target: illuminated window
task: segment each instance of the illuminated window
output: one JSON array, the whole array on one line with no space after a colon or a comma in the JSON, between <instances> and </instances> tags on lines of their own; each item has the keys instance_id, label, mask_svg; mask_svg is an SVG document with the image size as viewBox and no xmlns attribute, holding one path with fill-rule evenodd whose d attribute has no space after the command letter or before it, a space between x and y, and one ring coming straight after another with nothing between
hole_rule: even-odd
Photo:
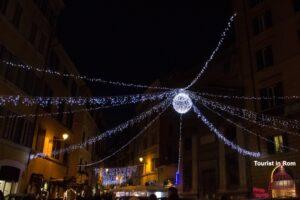
<instances>
[{"instance_id":1,"label":"illuminated window","mask_svg":"<svg viewBox=\"0 0 300 200\"><path fill-rule=\"evenodd\" d=\"M268 149L268 153L271 154L273 154L287 152L287 149L284 147L289 145L287 145L287 137L283 135L277 135L269 137L269 141L270 140L274 142L272 143L269 142L267 145Z\"/></svg>"},{"instance_id":2,"label":"illuminated window","mask_svg":"<svg viewBox=\"0 0 300 200\"><path fill-rule=\"evenodd\" d=\"M283 147L282 149L283 143L283 139L282 135L277 135L279 136L274 136L274 142L275 152L283 152Z\"/></svg>"}]
</instances>

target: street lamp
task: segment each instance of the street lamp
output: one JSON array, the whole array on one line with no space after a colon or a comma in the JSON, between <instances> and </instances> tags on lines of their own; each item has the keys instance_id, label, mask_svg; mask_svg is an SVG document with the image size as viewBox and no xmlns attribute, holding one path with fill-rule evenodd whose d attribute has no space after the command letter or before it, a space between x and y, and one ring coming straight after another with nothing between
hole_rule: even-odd
<instances>
[{"instance_id":1,"label":"street lamp","mask_svg":"<svg viewBox=\"0 0 300 200\"><path fill-rule=\"evenodd\" d=\"M68 139L69 138L69 134L67 133L63 133L62 137L64 141Z\"/></svg>"},{"instance_id":2,"label":"street lamp","mask_svg":"<svg viewBox=\"0 0 300 200\"><path fill-rule=\"evenodd\" d=\"M143 159L144 161L143 157L139 157L139 162L142 163L143 163Z\"/></svg>"}]
</instances>

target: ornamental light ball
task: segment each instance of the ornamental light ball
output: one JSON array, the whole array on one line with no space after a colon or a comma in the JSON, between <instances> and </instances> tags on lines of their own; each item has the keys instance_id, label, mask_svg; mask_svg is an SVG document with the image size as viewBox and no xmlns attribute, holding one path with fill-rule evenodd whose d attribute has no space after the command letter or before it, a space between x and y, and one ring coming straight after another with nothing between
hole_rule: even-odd
<instances>
[{"instance_id":1,"label":"ornamental light ball","mask_svg":"<svg viewBox=\"0 0 300 200\"><path fill-rule=\"evenodd\" d=\"M193 104L188 94L184 93L180 93L176 95L173 99L173 100L172 104L175 111L181 114L185 114L186 113L192 108Z\"/></svg>"}]
</instances>

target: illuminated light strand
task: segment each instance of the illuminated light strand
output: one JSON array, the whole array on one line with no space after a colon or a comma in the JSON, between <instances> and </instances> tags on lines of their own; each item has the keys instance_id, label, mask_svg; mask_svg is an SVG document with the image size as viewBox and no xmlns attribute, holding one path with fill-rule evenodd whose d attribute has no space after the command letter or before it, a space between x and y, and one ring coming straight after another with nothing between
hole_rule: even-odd
<instances>
[{"instance_id":1,"label":"illuminated light strand","mask_svg":"<svg viewBox=\"0 0 300 200\"><path fill-rule=\"evenodd\" d=\"M120 152L125 148L131 144L133 142L139 137L144 134L146 130L154 124L159 118L167 109L169 107L166 107L150 122L136 135L131 139L124 145L120 148L111 154L98 161L93 162L91 163L79 165L77 166L82 166L87 167L102 163L114 156Z\"/></svg>"},{"instance_id":2,"label":"illuminated light strand","mask_svg":"<svg viewBox=\"0 0 300 200\"><path fill-rule=\"evenodd\" d=\"M182 115L180 115L179 130L179 136L178 151L178 161L176 175L176 185L180 184L180 172L182 161Z\"/></svg>"},{"instance_id":3,"label":"illuminated light strand","mask_svg":"<svg viewBox=\"0 0 300 200\"><path fill-rule=\"evenodd\" d=\"M228 95L221 95L209 93L203 92L193 92L201 96L204 96L218 98L230 99L247 100L255 100L259 101L264 100L271 100L276 99L285 100L289 100L300 99L300 96L282 96L276 97L278 96L268 97L264 96L262 97L246 96Z\"/></svg>"},{"instance_id":4,"label":"illuminated light strand","mask_svg":"<svg viewBox=\"0 0 300 200\"><path fill-rule=\"evenodd\" d=\"M247 121L251 122L251 123L259 125L259 126L267 128L277 130L275 131L279 131L285 134L295 135L296 136L300 136L300 134L296 132L287 130L277 127L265 124L262 123L257 121L258 120L253 120L249 118L245 117L245 116L235 112L231 112L228 110L224 109L224 106L220 107L216 106L215 104L211 104L211 102L205 101L201 104L204 105L211 106L211 108L215 109L217 108L228 113L232 115L240 118Z\"/></svg>"},{"instance_id":5,"label":"illuminated light strand","mask_svg":"<svg viewBox=\"0 0 300 200\"><path fill-rule=\"evenodd\" d=\"M206 105L202 104L204 107L214 113L228 122L233 125L240 128L241 129L248 133L258 137L262 140L263 140L269 143L275 144L275 142L261 135L254 132L239 124L228 118L227 118L217 111L214 110L210 108ZM289 149L293 151L298 152L298 149L290 147L283 145L280 146L286 149Z\"/></svg>"},{"instance_id":6,"label":"illuminated light strand","mask_svg":"<svg viewBox=\"0 0 300 200\"><path fill-rule=\"evenodd\" d=\"M28 65L24 64L14 63L10 61L4 60L0 60L0 62L2 62L8 66L12 69L15 68L22 69L28 71L35 71L41 73L46 73L53 76L59 77L63 77L77 79L85 80L85 81L97 83L98 82L103 84L107 84L122 87L127 87L143 89L147 89L164 90L171 90L175 88L152 86L151 86L139 84L127 83L119 81L103 80L105 79L100 78L90 77L68 73L62 73L58 71L52 70L48 68L44 69L40 67L35 67Z\"/></svg>"},{"instance_id":7,"label":"illuminated light strand","mask_svg":"<svg viewBox=\"0 0 300 200\"><path fill-rule=\"evenodd\" d=\"M133 166L122 167L116 168L95 168L94 170L96 174L96 175L100 175L100 177L102 180L102 184L106 186L111 185L117 185L125 183L136 173L137 173L138 167L140 165L135 165Z\"/></svg>"},{"instance_id":8,"label":"illuminated light strand","mask_svg":"<svg viewBox=\"0 0 300 200\"><path fill-rule=\"evenodd\" d=\"M204 73L208 67L209 63L212 61L222 45L223 44L228 32L229 32L230 29L234 20L237 15L235 12L230 18L227 24L227 25L221 35L221 37L216 47L212 53L209 58L205 63L201 70L197 75L191 82L189 85L184 88L184 89L188 89L194 85L201 77Z\"/></svg>"},{"instance_id":9,"label":"illuminated light strand","mask_svg":"<svg viewBox=\"0 0 300 200\"><path fill-rule=\"evenodd\" d=\"M83 112L87 112L94 111L102 109L111 108L116 106L102 106L100 107L91 108L87 109L88 108L80 109L74 109L71 111L55 112L45 113L31 114L27 114L13 115L15 114L9 115L0 115L0 119L9 118L22 118L39 117L49 117L62 114L71 114Z\"/></svg>"},{"instance_id":10,"label":"illuminated light strand","mask_svg":"<svg viewBox=\"0 0 300 200\"><path fill-rule=\"evenodd\" d=\"M236 151L242 155L247 156L253 157L257 158L261 156L261 153L259 152L255 152L249 151L243 148L238 145L234 144L233 142L229 140L206 118L198 108L194 105L193 108L194 111L197 115L202 121L210 130L212 132L221 140L228 146L232 149Z\"/></svg>"},{"instance_id":11,"label":"illuminated light strand","mask_svg":"<svg viewBox=\"0 0 300 200\"><path fill-rule=\"evenodd\" d=\"M208 104L214 107L214 108L218 108L222 110L232 114L233 115L239 116L258 122L258 119L265 123L269 123L273 125L274 126L279 126L287 128L299 129L300 127L300 122L297 120L283 119L277 118L279 117L270 116L263 114L259 114L249 110L233 106L227 105L214 101L195 95L191 94L195 100L199 100L203 103Z\"/></svg>"},{"instance_id":12,"label":"illuminated light strand","mask_svg":"<svg viewBox=\"0 0 300 200\"><path fill-rule=\"evenodd\" d=\"M119 96L97 97L40 97L42 96L36 97L22 96L18 95L14 96L0 96L0 106L9 105L17 106L20 104L28 106L38 105L44 107L51 105L57 106L62 104L83 106L84 105L103 105L101 106L109 105L113 105L115 106L127 104L131 104L154 100L160 100L170 96L174 94L172 90L171 92L167 92L147 94L141 94L129 95Z\"/></svg>"},{"instance_id":13,"label":"illuminated light strand","mask_svg":"<svg viewBox=\"0 0 300 200\"><path fill-rule=\"evenodd\" d=\"M167 108L171 103L171 99L168 99L164 101L153 107L147 111L146 111L135 117L119 125L112 129L108 130L101 134L97 136L91 138L81 143L72 145L66 148L60 149L52 152L53 157L54 156L63 153L67 152L68 153L77 149L85 148L88 145L90 145L113 135L124 130L125 129L129 127L131 127L137 123L138 123L150 116L154 113L156 113L163 109ZM38 154L32 154L29 158L32 159L42 157L46 157L48 156L42 153L36 153Z\"/></svg>"}]
</instances>

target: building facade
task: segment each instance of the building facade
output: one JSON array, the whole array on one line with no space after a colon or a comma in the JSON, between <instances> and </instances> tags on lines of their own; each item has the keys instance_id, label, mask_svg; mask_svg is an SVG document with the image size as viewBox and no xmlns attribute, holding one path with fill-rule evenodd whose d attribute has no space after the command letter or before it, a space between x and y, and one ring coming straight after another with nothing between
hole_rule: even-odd
<instances>
[{"instance_id":1,"label":"building facade","mask_svg":"<svg viewBox=\"0 0 300 200\"><path fill-rule=\"evenodd\" d=\"M52 155L53 151L84 141L96 134L98 128L92 114L88 112L72 113L78 107L62 105L56 107L49 105L44 107L36 106L29 107L23 106L1 106L0 133L0 188L5 194L25 192L38 193L41 187L49 193L50 197L61 196L66 185L76 185L91 184L92 172L85 168L77 166L91 161L94 147L89 146L68 154ZM10 68L5 61L33 66L48 66L52 69L60 72L78 74L75 66L56 37L56 23L58 16L64 7L63 1L59 0L50 1L42 0L30 0L26 1L14 0L0 0L0 57L1 83L0 91L1 95L48 96L90 96L91 94L84 82L78 80L54 78L44 73ZM46 117L13 117L16 115L27 114L54 113L61 113ZM45 153L45 157L30 160L30 154ZM66 140L61 139L64 133L70 137Z\"/></svg>"},{"instance_id":2,"label":"building facade","mask_svg":"<svg viewBox=\"0 0 300 200\"><path fill-rule=\"evenodd\" d=\"M297 77L299 73L299 19L300 1L294 0L289 1L253 0L232 0L232 10L238 14L234 24L235 38L229 49L225 47L219 54L218 58L211 64L204 80L196 86L194 90L226 95L239 95L261 97L269 97L264 100L248 100L240 101L217 98L210 98L211 100L246 109L262 114L278 116L287 119L294 119L299 120L299 101L294 99L281 99L275 97L299 95L299 81ZM281 198L286 197L299 196L299 166L295 165L299 163L300 153L288 148L297 148L299 141L299 136L289 134L289 131L299 132L299 130L291 128L284 130L262 127L254 123L250 122L222 113L225 118L221 118L212 112L202 108L209 120L213 122L224 135L239 145L249 150L261 152L262 156L257 159L242 156L231 150L221 142L204 126L194 126L195 122L191 121L187 122L184 128L184 133L193 133L185 141L183 158L184 162L182 170L183 180L182 196L197 199L217 199L224 196L231 199L246 199L256 197L274 197ZM275 165L263 166L254 165L256 161L263 162L269 161L280 162L284 161L289 162L290 166L279 167ZM252 131L258 135L249 134L242 129L227 122L226 118L233 120L238 124Z\"/></svg>"}]
</instances>

